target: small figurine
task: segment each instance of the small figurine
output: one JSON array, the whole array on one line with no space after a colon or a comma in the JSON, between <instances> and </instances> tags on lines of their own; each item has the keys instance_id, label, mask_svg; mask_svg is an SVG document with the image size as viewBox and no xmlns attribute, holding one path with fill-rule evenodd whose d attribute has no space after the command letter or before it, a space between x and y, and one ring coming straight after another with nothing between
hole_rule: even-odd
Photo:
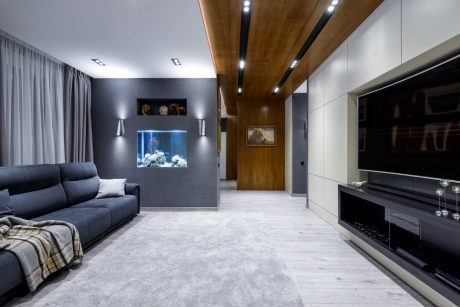
<instances>
[{"instance_id":1,"label":"small figurine","mask_svg":"<svg viewBox=\"0 0 460 307\"><path fill-rule=\"evenodd\" d=\"M151 106L148 104L143 104L141 110L142 111L142 115L152 115L152 113Z\"/></svg>"},{"instance_id":2,"label":"small figurine","mask_svg":"<svg viewBox=\"0 0 460 307\"><path fill-rule=\"evenodd\" d=\"M159 107L159 111L160 115L168 115L168 107L165 105L163 105Z\"/></svg>"},{"instance_id":3,"label":"small figurine","mask_svg":"<svg viewBox=\"0 0 460 307\"><path fill-rule=\"evenodd\" d=\"M186 115L186 108L182 106L181 107L178 103L174 103L170 105L170 108L173 115Z\"/></svg>"}]
</instances>

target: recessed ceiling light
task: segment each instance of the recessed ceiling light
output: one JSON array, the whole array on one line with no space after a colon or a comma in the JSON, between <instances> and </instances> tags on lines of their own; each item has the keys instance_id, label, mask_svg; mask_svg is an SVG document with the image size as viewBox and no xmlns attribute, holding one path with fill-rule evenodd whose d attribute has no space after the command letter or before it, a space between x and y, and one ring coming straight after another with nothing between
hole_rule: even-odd
<instances>
[{"instance_id":1,"label":"recessed ceiling light","mask_svg":"<svg viewBox=\"0 0 460 307\"><path fill-rule=\"evenodd\" d=\"M245 13L249 12L250 8L247 6L246 5L243 9L243 10Z\"/></svg>"},{"instance_id":2,"label":"recessed ceiling light","mask_svg":"<svg viewBox=\"0 0 460 307\"><path fill-rule=\"evenodd\" d=\"M171 60L175 66L180 66L181 64L180 60L177 58L171 58Z\"/></svg>"},{"instance_id":3,"label":"recessed ceiling light","mask_svg":"<svg viewBox=\"0 0 460 307\"><path fill-rule=\"evenodd\" d=\"M241 94L242 93L242 89L240 86L238 89L238 93Z\"/></svg>"},{"instance_id":4,"label":"recessed ceiling light","mask_svg":"<svg viewBox=\"0 0 460 307\"><path fill-rule=\"evenodd\" d=\"M330 5L327 9L328 12L330 13L334 11L335 7L334 5Z\"/></svg>"},{"instance_id":5,"label":"recessed ceiling light","mask_svg":"<svg viewBox=\"0 0 460 307\"><path fill-rule=\"evenodd\" d=\"M245 65L245 61L244 60L240 60L239 64L239 68L242 69L244 69Z\"/></svg>"},{"instance_id":6,"label":"recessed ceiling light","mask_svg":"<svg viewBox=\"0 0 460 307\"><path fill-rule=\"evenodd\" d=\"M280 89L279 87L275 87L274 92L274 93L278 93Z\"/></svg>"},{"instance_id":7,"label":"recessed ceiling light","mask_svg":"<svg viewBox=\"0 0 460 307\"><path fill-rule=\"evenodd\" d=\"M105 66L107 65L104 63L99 59L94 58L96 59L91 59L92 61L101 66Z\"/></svg>"},{"instance_id":8,"label":"recessed ceiling light","mask_svg":"<svg viewBox=\"0 0 460 307\"><path fill-rule=\"evenodd\" d=\"M337 6L339 2L339 0L333 0L331 4L335 6Z\"/></svg>"},{"instance_id":9,"label":"recessed ceiling light","mask_svg":"<svg viewBox=\"0 0 460 307\"><path fill-rule=\"evenodd\" d=\"M243 5L244 3L244 6L248 7L250 5L250 1L246 0L247 1L244 1Z\"/></svg>"},{"instance_id":10,"label":"recessed ceiling light","mask_svg":"<svg viewBox=\"0 0 460 307\"><path fill-rule=\"evenodd\" d=\"M297 65L298 61L296 60L294 60L291 65L290 68L293 68Z\"/></svg>"}]
</instances>

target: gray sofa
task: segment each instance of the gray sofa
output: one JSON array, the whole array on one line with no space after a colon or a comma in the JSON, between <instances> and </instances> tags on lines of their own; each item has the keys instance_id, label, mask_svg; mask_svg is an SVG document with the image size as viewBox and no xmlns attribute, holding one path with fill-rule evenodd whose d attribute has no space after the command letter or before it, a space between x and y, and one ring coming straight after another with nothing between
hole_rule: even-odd
<instances>
[{"instance_id":1,"label":"gray sofa","mask_svg":"<svg viewBox=\"0 0 460 307\"><path fill-rule=\"evenodd\" d=\"M113 198L94 199L98 192L99 182L96 166L92 163L65 163L67 164L6 167L0 167L0 190L8 189L15 216L38 221L49 220L61 220L74 224L79 231L81 241L84 249L95 243L116 228L134 218L140 210L139 193L139 185L127 183L125 188L126 196ZM20 264L15 255L7 251L0 251L0 305L14 295L27 289Z\"/></svg>"}]
</instances>

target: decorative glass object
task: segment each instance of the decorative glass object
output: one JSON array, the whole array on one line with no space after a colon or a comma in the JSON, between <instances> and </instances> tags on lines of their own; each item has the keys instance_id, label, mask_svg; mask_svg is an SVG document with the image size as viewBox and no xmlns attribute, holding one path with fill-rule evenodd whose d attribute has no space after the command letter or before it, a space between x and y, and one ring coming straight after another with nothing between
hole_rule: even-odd
<instances>
[{"instance_id":1,"label":"decorative glass object","mask_svg":"<svg viewBox=\"0 0 460 307\"><path fill-rule=\"evenodd\" d=\"M443 189L436 189L436 191L435 192L438 197L438 210L435 212L437 216L441 216L442 215L441 204L441 195L442 197L444 193Z\"/></svg>"},{"instance_id":2,"label":"decorative glass object","mask_svg":"<svg viewBox=\"0 0 460 307\"><path fill-rule=\"evenodd\" d=\"M460 186L452 186L452 191L453 191L455 195L456 209L456 213L453 214L453 218L457 221L459 221L460 219L460 215L458 207L458 195L460 192Z\"/></svg>"},{"instance_id":3,"label":"decorative glass object","mask_svg":"<svg viewBox=\"0 0 460 307\"><path fill-rule=\"evenodd\" d=\"M449 186L450 183L446 180L440 180L440 184L443 188L444 204L444 209L441 210L442 215L443 217L447 217L449 215L449 211L447 209L446 192L446 187Z\"/></svg>"}]
</instances>

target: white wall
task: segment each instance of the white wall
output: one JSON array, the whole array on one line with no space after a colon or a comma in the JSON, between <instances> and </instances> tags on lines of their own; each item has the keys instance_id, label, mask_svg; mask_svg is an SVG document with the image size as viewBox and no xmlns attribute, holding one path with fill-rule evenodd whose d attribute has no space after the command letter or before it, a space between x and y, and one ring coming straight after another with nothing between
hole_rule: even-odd
<instances>
[{"instance_id":1,"label":"white wall","mask_svg":"<svg viewBox=\"0 0 460 307\"><path fill-rule=\"evenodd\" d=\"M292 194L292 132L293 128L292 117L292 95L286 99L285 104L285 191L290 194Z\"/></svg>"},{"instance_id":2,"label":"white wall","mask_svg":"<svg viewBox=\"0 0 460 307\"><path fill-rule=\"evenodd\" d=\"M356 136L356 111L355 102L356 94L364 92L372 87L399 76L448 54L460 48L460 20L459 16L460 0L385 0L309 78L309 94L308 179L308 196L310 208L321 217L347 235L347 231L338 225L338 205L337 188L338 184L345 184L361 178L357 169ZM397 266L385 260L383 256L379 260L387 265L402 278L439 305L448 306L449 302L429 289ZM358 242L361 246L366 243Z\"/></svg>"}]
</instances>

